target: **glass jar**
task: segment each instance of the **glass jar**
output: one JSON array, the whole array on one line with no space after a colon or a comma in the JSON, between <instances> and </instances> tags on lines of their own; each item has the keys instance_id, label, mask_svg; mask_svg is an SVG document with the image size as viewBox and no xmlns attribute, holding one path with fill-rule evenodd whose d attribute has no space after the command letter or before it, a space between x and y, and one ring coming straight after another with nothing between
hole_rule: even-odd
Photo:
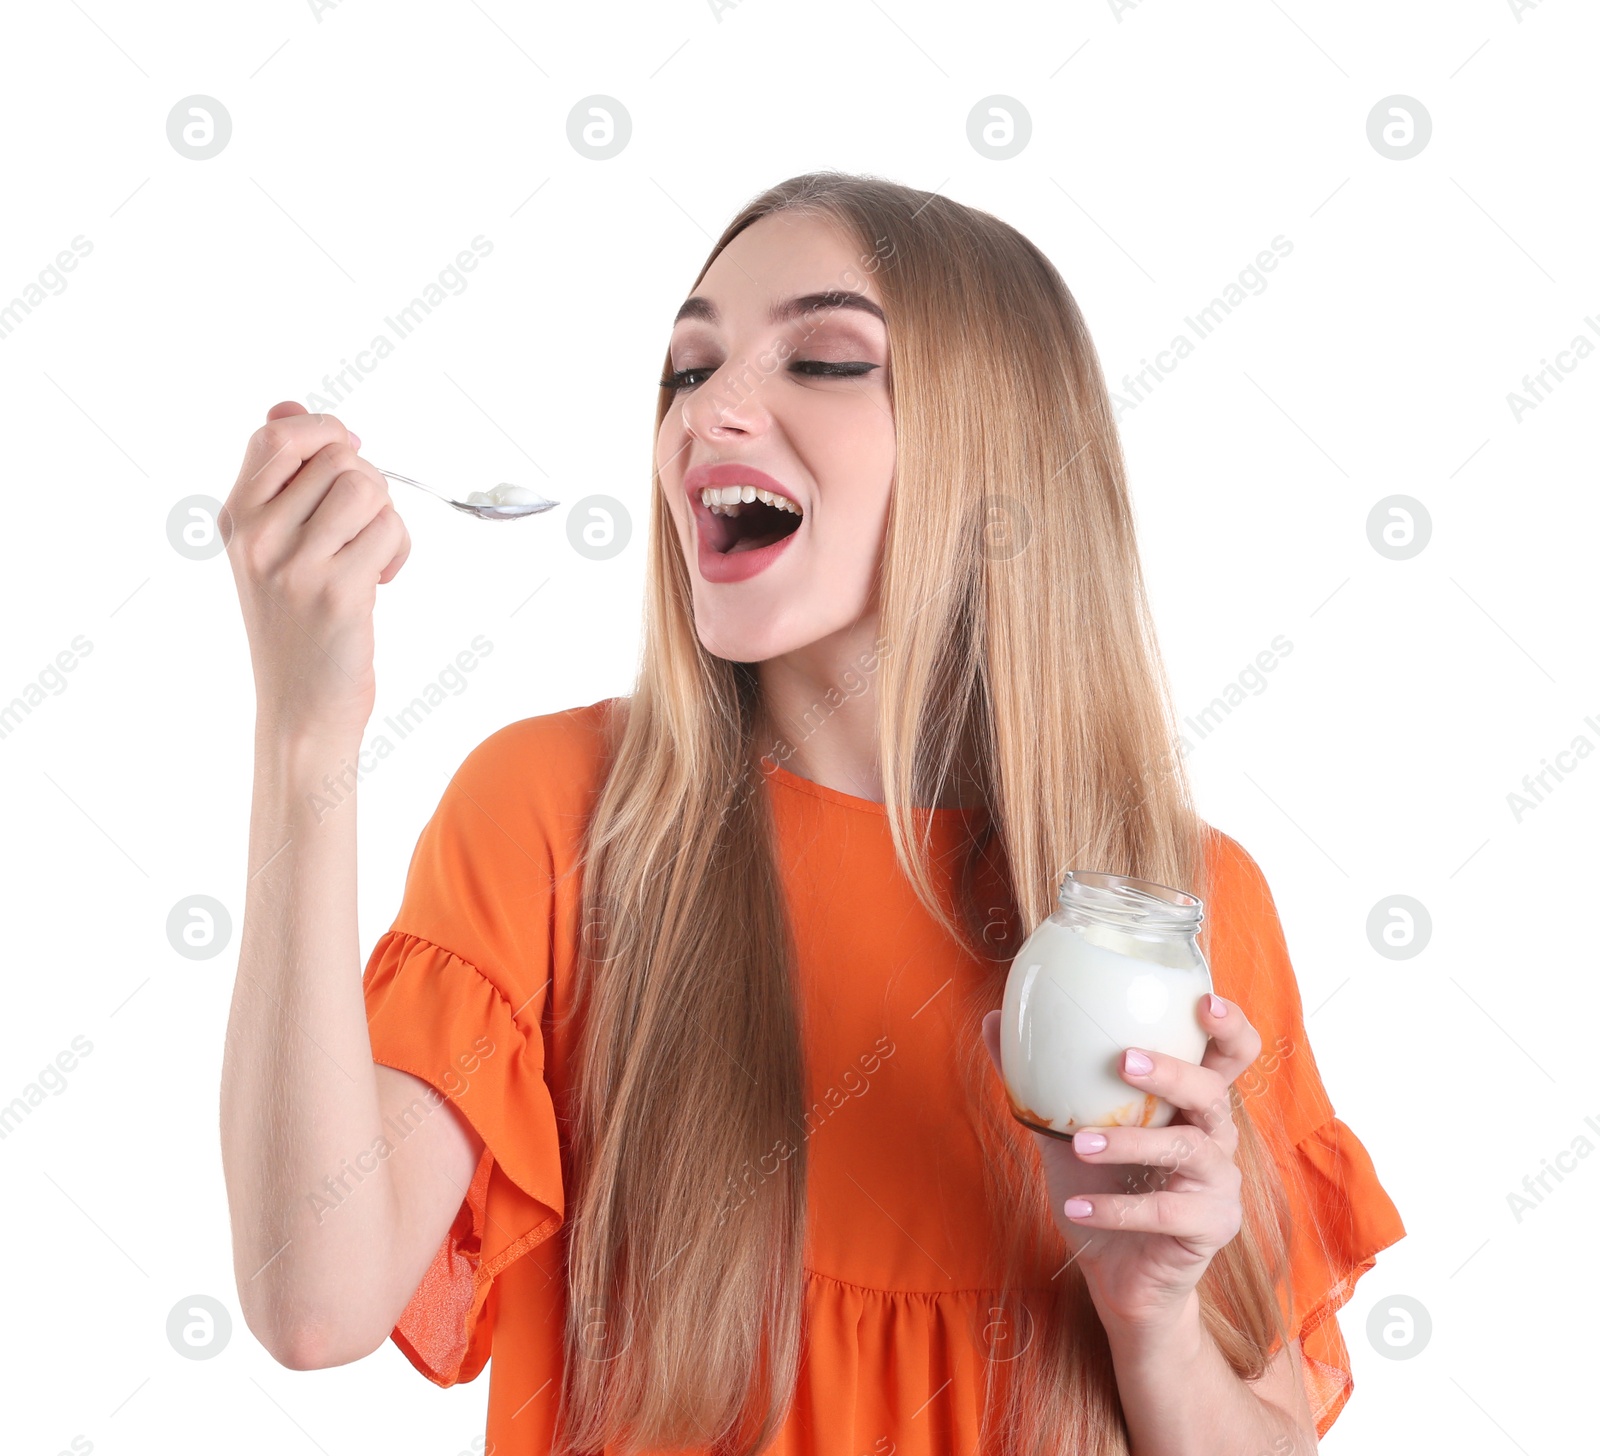
<instances>
[{"instance_id":1,"label":"glass jar","mask_svg":"<svg viewBox=\"0 0 1600 1456\"><path fill-rule=\"evenodd\" d=\"M1196 940L1205 909L1196 896L1143 880L1107 873L1069 871L1060 888L1059 908L1034 929L1011 964L1005 987L1000 1037L1003 1079L1015 1118L1037 1131L1068 1140L1081 1127L1168 1126L1177 1111L1173 1104L1122 1079L1121 1056L1130 1045L1199 1063L1209 1038L1199 1019L1199 1003L1212 989L1210 970Z\"/></svg>"}]
</instances>

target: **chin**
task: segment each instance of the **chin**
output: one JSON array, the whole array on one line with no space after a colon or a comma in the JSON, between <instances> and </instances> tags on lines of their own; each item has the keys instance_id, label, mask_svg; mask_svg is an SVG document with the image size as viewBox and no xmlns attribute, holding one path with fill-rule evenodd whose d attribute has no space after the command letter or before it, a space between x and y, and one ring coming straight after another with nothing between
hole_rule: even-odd
<instances>
[{"instance_id":1,"label":"chin","mask_svg":"<svg viewBox=\"0 0 1600 1456\"><path fill-rule=\"evenodd\" d=\"M702 626L699 633L702 648L712 656L735 663L755 664L780 655L796 644L778 642L770 633L749 631L735 624L727 624L726 628Z\"/></svg>"}]
</instances>

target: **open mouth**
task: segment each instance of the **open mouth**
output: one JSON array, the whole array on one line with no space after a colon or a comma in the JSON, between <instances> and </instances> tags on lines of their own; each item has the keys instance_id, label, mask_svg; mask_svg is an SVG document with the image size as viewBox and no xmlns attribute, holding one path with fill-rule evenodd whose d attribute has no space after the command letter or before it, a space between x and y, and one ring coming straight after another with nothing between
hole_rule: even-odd
<instances>
[{"instance_id":1,"label":"open mouth","mask_svg":"<svg viewBox=\"0 0 1600 1456\"><path fill-rule=\"evenodd\" d=\"M700 518L706 543L719 554L730 555L760 549L774 544L797 531L804 517L797 504L784 497L747 486L703 489L698 496L705 509Z\"/></svg>"}]
</instances>

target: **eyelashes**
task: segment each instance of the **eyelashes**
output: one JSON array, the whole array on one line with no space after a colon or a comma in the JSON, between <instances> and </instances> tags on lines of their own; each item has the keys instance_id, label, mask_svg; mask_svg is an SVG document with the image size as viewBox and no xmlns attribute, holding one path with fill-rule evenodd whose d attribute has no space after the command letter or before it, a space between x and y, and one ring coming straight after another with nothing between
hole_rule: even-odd
<instances>
[{"instance_id":1,"label":"eyelashes","mask_svg":"<svg viewBox=\"0 0 1600 1456\"><path fill-rule=\"evenodd\" d=\"M796 361L791 367L796 373L804 373L811 377L859 377L880 366L866 362L835 363L824 361ZM698 375L711 375L715 369L708 367L674 370L659 381L661 387L675 394L683 389L696 387L702 381L691 377Z\"/></svg>"}]
</instances>

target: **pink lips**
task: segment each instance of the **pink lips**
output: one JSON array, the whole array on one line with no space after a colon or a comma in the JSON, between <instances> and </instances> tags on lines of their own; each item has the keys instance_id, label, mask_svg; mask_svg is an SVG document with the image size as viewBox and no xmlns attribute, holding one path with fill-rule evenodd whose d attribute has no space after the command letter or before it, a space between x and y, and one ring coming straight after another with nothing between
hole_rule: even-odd
<instances>
[{"instance_id":1,"label":"pink lips","mask_svg":"<svg viewBox=\"0 0 1600 1456\"><path fill-rule=\"evenodd\" d=\"M769 546L727 554L716 551L708 542L709 511L700 501L699 494L702 489L735 485L751 485L785 497L800 504L794 494L770 476L752 467L732 462L695 466L685 473L684 483L692 511L696 517L696 536L699 569L703 579L713 583L736 583L753 577L774 563L804 528L804 517L799 528Z\"/></svg>"}]
</instances>

